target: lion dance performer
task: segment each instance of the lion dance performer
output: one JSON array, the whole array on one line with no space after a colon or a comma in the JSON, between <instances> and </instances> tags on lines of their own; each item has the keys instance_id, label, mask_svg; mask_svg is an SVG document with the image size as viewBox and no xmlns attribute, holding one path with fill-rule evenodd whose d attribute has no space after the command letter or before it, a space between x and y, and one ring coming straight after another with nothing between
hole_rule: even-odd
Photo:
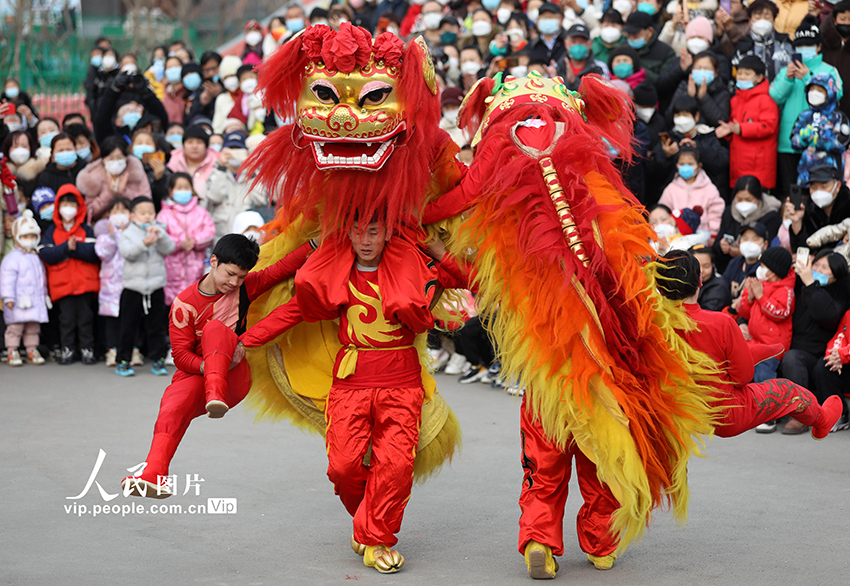
<instances>
[{"instance_id":1,"label":"lion dance performer","mask_svg":"<svg viewBox=\"0 0 850 586\"><path fill-rule=\"evenodd\" d=\"M277 129L259 147L247 164L280 207L275 218L265 229L271 238L262 248L258 269L278 261L311 237L321 237L322 243L295 277L252 303L245 343L254 385L247 399L259 412L258 418L286 419L325 436L329 460L328 475L353 521L352 547L367 565L387 574L399 570L404 558L392 549L414 478L423 480L451 457L459 444L459 425L426 370L425 331L431 326L443 285L467 286L446 278L445 266L461 270L448 259L435 266L422 252L426 234L419 222L426 207L438 218L438 196L458 183L463 173L454 159L458 149L438 126L439 106L434 70L425 44L420 38L406 45L391 33L372 38L368 32L344 22L337 33L326 26L312 26L281 47L260 69L260 88L267 106L294 123ZM371 229L381 232L379 262L373 271L364 268L378 248ZM432 237L450 231L459 218L428 227ZM362 256L356 250L370 240L369 253Z\"/></svg>"},{"instance_id":2,"label":"lion dance performer","mask_svg":"<svg viewBox=\"0 0 850 586\"><path fill-rule=\"evenodd\" d=\"M563 554L562 524L572 458L576 463L579 485L585 500L577 521L580 545L597 568L609 569L617 555L642 533L653 509L667 501L681 521L687 508L687 459L701 447L699 435L711 433L710 382L717 367L707 356L691 349L675 331L694 328L683 311L657 293L651 264L653 232L636 200L628 193L609 156L615 148L627 162L631 157L632 109L625 95L597 76L584 77L579 93L569 91L560 78L546 79L532 74L528 78L482 79L469 92L460 110L460 125L474 136L475 160L459 187L441 197L442 207L456 212L473 206L451 248L457 254L473 249L479 306L498 347L505 373L526 387L521 416L522 460L525 473L522 492L519 546L532 578L553 578L558 568L553 556Z\"/></svg>"}]
</instances>

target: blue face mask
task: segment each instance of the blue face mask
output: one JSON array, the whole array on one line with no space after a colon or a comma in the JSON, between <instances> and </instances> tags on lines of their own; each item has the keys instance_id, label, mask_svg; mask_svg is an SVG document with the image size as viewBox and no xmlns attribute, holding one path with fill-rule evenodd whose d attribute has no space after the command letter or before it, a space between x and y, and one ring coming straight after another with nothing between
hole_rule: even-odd
<instances>
[{"instance_id":1,"label":"blue face mask","mask_svg":"<svg viewBox=\"0 0 850 586\"><path fill-rule=\"evenodd\" d=\"M186 190L175 190L173 193L172 198L176 204L180 205L184 205L190 202L193 196L192 191Z\"/></svg>"},{"instance_id":2,"label":"blue face mask","mask_svg":"<svg viewBox=\"0 0 850 586\"><path fill-rule=\"evenodd\" d=\"M77 155L76 151L67 151L54 154L54 160L57 165L63 167L71 167L75 165L77 161Z\"/></svg>"},{"instance_id":3,"label":"blue face mask","mask_svg":"<svg viewBox=\"0 0 850 586\"><path fill-rule=\"evenodd\" d=\"M589 53L589 50L587 46L578 44L574 44L569 49L569 54L572 59L575 59L580 61L586 59Z\"/></svg>"},{"instance_id":4,"label":"blue face mask","mask_svg":"<svg viewBox=\"0 0 850 586\"><path fill-rule=\"evenodd\" d=\"M76 153L78 158L86 162L89 162L92 156L92 152L90 147L85 147L77 150Z\"/></svg>"},{"instance_id":5,"label":"blue face mask","mask_svg":"<svg viewBox=\"0 0 850 586\"><path fill-rule=\"evenodd\" d=\"M155 152L155 147L148 145L144 144L141 144L133 146L133 154L136 158L141 159L145 153L151 153Z\"/></svg>"},{"instance_id":6,"label":"blue face mask","mask_svg":"<svg viewBox=\"0 0 850 586\"><path fill-rule=\"evenodd\" d=\"M222 150L222 146L224 145L218 144L210 144L209 147L210 148L216 151L220 152Z\"/></svg>"},{"instance_id":7,"label":"blue face mask","mask_svg":"<svg viewBox=\"0 0 850 586\"><path fill-rule=\"evenodd\" d=\"M95 67L98 68L102 65L102 55L95 55L90 58L90 64Z\"/></svg>"},{"instance_id":8,"label":"blue face mask","mask_svg":"<svg viewBox=\"0 0 850 586\"><path fill-rule=\"evenodd\" d=\"M554 18L550 18L540 18L537 24L539 32L544 35L552 35L557 34L561 26L558 20Z\"/></svg>"},{"instance_id":9,"label":"blue face mask","mask_svg":"<svg viewBox=\"0 0 850 586\"><path fill-rule=\"evenodd\" d=\"M627 42L630 47L636 50L643 48L646 44L646 40L644 38L634 39L635 40L628 38Z\"/></svg>"},{"instance_id":10,"label":"blue face mask","mask_svg":"<svg viewBox=\"0 0 850 586\"><path fill-rule=\"evenodd\" d=\"M712 84L715 79L715 73L710 70L692 70L692 76L696 85L700 87L704 81L707 86Z\"/></svg>"},{"instance_id":11,"label":"blue face mask","mask_svg":"<svg viewBox=\"0 0 850 586\"><path fill-rule=\"evenodd\" d=\"M637 9L640 12L645 13L650 15L654 15L656 11L656 7L652 4L647 2L642 2L638 4Z\"/></svg>"},{"instance_id":12,"label":"blue face mask","mask_svg":"<svg viewBox=\"0 0 850 586\"><path fill-rule=\"evenodd\" d=\"M174 148L181 148L183 143L182 135L178 135L174 134L176 135L171 135L166 137L166 141L170 143Z\"/></svg>"},{"instance_id":13,"label":"blue face mask","mask_svg":"<svg viewBox=\"0 0 850 586\"><path fill-rule=\"evenodd\" d=\"M48 220L48 221L53 219L54 211L54 204L49 204L42 207L39 213L42 220Z\"/></svg>"},{"instance_id":14,"label":"blue face mask","mask_svg":"<svg viewBox=\"0 0 850 586\"><path fill-rule=\"evenodd\" d=\"M615 76L620 79L625 79L633 75L634 71L633 65L630 63L621 63L614 65L612 70Z\"/></svg>"},{"instance_id":15,"label":"blue face mask","mask_svg":"<svg viewBox=\"0 0 850 586\"><path fill-rule=\"evenodd\" d=\"M124 125L130 129L134 129L140 120L142 116L137 112L129 112L123 116L123 121Z\"/></svg>"},{"instance_id":16,"label":"blue face mask","mask_svg":"<svg viewBox=\"0 0 850 586\"><path fill-rule=\"evenodd\" d=\"M151 67L150 70L153 74L156 81L161 81L164 75L164 64L156 60Z\"/></svg>"},{"instance_id":17,"label":"blue face mask","mask_svg":"<svg viewBox=\"0 0 850 586\"><path fill-rule=\"evenodd\" d=\"M192 72L183 77L183 86L190 91L196 90L201 84L201 76L196 72Z\"/></svg>"},{"instance_id":18,"label":"blue face mask","mask_svg":"<svg viewBox=\"0 0 850 586\"><path fill-rule=\"evenodd\" d=\"M182 68L176 66L165 69L165 77L169 83L173 84L178 83L181 79L182 72Z\"/></svg>"},{"instance_id":19,"label":"blue face mask","mask_svg":"<svg viewBox=\"0 0 850 586\"><path fill-rule=\"evenodd\" d=\"M217 84L220 80L220 74L216 74L212 77L212 81Z\"/></svg>"},{"instance_id":20,"label":"blue face mask","mask_svg":"<svg viewBox=\"0 0 850 586\"><path fill-rule=\"evenodd\" d=\"M58 132L52 132L41 136L39 139L39 143L41 147L49 148L54 137L58 135Z\"/></svg>"},{"instance_id":21,"label":"blue face mask","mask_svg":"<svg viewBox=\"0 0 850 586\"><path fill-rule=\"evenodd\" d=\"M489 11L492 12L497 9L501 1L502 0L482 0L482 6Z\"/></svg>"},{"instance_id":22,"label":"blue face mask","mask_svg":"<svg viewBox=\"0 0 850 586\"><path fill-rule=\"evenodd\" d=\"M297 18L293 19L286 20L286 27L290 32L295 33L301 31L304 27L304 20L301 18Z\"/></svg>"},{"instance_id":23,"label":"blue face mask","mask_svg":"<svg viewBox=\"0 0 850 586\"><path fill-rule=\"evenodd\" d=\"M20 93L20 89L15 86L11 86L5 89L5 93L6 97L10 99L14 99L18 97Z\"/></svg>"},{"instance_id":24,"label":"blue face mask","mask_svg":"<svg viewBox=\"0 0 850 586\"><path fill-rule=\"evenodd\" d=\"M808 61L814 58L818 55L817 48L816 46L804 46L800 47L796 47L796 51L799 52L804 62Z\"/></svg>"},{"instance_id":25,"label":"blue face mask","mask_svg":"<svg viewBox=\"0 0 850 586\"><path fill-rule=\"evenodd\" d=\"M683 164L678 167L679 174L682 178L686 180L691 179L694 175L696 171L695 167L691 165L687 164Z\"/></svg>"},{"instance_id":26,"label":"blue face mask","mask_svg":"<svg viewBox=\"0 0 850 586\"><path fill-rule=\"evenodd\" d=\"M589 0L577 0L577 3L579 7L583 10L588 8L590 3L589 4Z\"/></svg>"},{"instance_id":27,"label":"blue face mask","mask_svg":"<svg viewBox=\"0 0 850 586\"><path fill-rule=\"evenodd\" d=\"M736 83L736 87L741 90L749 90L753 88L754 86L754 82L752 81L746 80L737 80Z\"/></svg>"},{"instance_id":28,"label":"blue face mask","mask_svg":"<svg viewBox=\"0 0 850 586\"><path fill-rule=\"evenodd\" d=\"M822 286L826 286L829 280L829 276L816 271L812 271L812 275L815 281Z\"/></svg>"}]
</instances>

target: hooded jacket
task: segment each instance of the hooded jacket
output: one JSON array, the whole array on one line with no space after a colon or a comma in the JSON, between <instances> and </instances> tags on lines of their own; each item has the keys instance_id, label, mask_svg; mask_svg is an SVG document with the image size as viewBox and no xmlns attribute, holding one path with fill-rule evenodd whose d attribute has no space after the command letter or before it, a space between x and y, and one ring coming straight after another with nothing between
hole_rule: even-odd
<instances>
[{"instance_id":1,"label":"hooded jacket","mask_svg":"<svg viewBox=\"0 0 850 586\"><path fill-rule=\"evenodd\" d=\"M234 220L239 213L254 208L268 207L269 203L267 194L263 188L253 184L253 178L243 174L236 175L225 167L218 166L211 175L208 183L205 204L215 225L215 238L216 242L223 236L232 232Z\"/></svg>"},{"instance_id":2,"label":"hooded jacket","mask_svg":"<svg viewBox=\"0 0 850 586\"><path fill-rule=\"evenodd\" d=\"M54 302L67 296L98 292L100 287L99 272L99 259L95 251L95 238L91 227L85 223L87 212L86 201L74 185L66 184L57 190L54 210L53 223L43 235L39 256L47 266L47 273L50 296ZM77 215L70 229L65 229L60 213L60 198L67 194L71 194L76 198L78 205ZM75 251L68 248L68 240L72 235L76 238Z\"/></svg>"},{"instance_id":3,"label":"hooded jacket","mask_svg":"<svg viewBox=\"0 0 850 586\"><path fill-rule=\"evenodd\" d=\"M806 88L816 74L825 74L832 75L836 81L837 100L841 100L843 93L843 84L837 69L823 61L823 55L819 54L817 56L804 62L809 71L803 79L795 78L789 79L787 75L787 66L782 68L770 86L770 96L781 108L780 128L779 132L778 153L800 153L791 146L792 132L799 115L810 107L807 101Z\"/></svg>"},{"instance_id":4,"label":"hooded jacket","mask_svg":"<svg viewBox=\"0 0 850 586\"><path fill-rule=\"evenodd\" d=\"M187 204L177 204L170 201L164 201L157 220L165 226L168 234L174 243L174 251L165 258L167 281L165 288L165 304L170 305L181 291L202 277L204 273L205 250L212 245L216 232L216 228L210 215L206 210L199 206L197 197L193 197ZM179 244L190 237L195 243L192 249L184 251Z\"/></svg>"},{"instance_id":5,"label":"hooded jacket","mask_svg":"<svg viewBox=\"0 0 850 586\"><path fill-rule=\"evenodd\" d=\"M765 80L748 90L737 90L731 101L731 119L741 124L741 134L729 134L730 146L730 187L733 187L739 178L745 175L752 175L758 178L762 186L767 189L775 188L776 181L776 171L779 113L778 107L769 94L769 85Z\"/></svg>"},{"instance_id":6,"label":"hooded jacket","mask_svg":"<svg viewBox=\"0 0 850 586\"><path fill-rule=\"evenodd\" d=\"M151 197L151 189L141 161L134 156L126 156L127 164L125 171L118 178L116 186L106 170L103 158L91 162L80 172L77 178L77 186L86 199L89 212L89 222L95 222L102 218L107 211L112 200L117 196L123 196L131 201L138 196Z\"/></svg>"},{"instance_id":7,"label":"hooded jacket","mask_svg":"<svg viewBox=\"0 0 850 586\"><path fill-rule=\"evenodd\" d=\"M124 259L123 275L122 279L123 288L144 295L150 295L155 291L166 287L167 279L164 257L174 251L175 247L174 242L169 236L164 225L158 221L151 224L158 229L158 239L148 247L143 242L148 232L135 222L131 221L121 234L118 241L119 251Z\"/></svg>"},{"instance_id":8,"label":"hooded jacket","mask_svg":"<svg viewBox=\"0 0 850 586\"><path fill-rule=\"evenodd\" d=\"M0 296L4 305L3 310L3 319L6 324L34 322L44 323L48 322L48 315L46 301L48 295L47 282L44 265L35 251L26 251L16 247L12 251L5 255L0 266ZM15 304L11 309L4 304L10 300Z\"/></svg>"},{"instance_id":9,"label":"hooded jacket","mask_svg":"<svg viewBox=\"0 0 850 586\"><path fill-rule=\"evenodd\" d=\"M791 144L794 149L803 151L797 170L799 185L806 185L809 180L809 170L815 166L827 164L839 169L843 167L843 158L850 135L847 130L847 117L837 109L837 83L831 74L820 73L812 77L805 89L806 93L813 86L822 87L827 93L827 100L819 106L811 106L800 113L793 128L791 136Z\"/></svg>"},{"instance_id":10,"label":"hooded jacket","mask_svg":"<svg viewBox=\"0 0 850 586\"><path fill-rule=\"evenodd\" d=\"M699 206L703 208L699 229L708 231L712 234L716 234L720 226L722 214L725 208L725 203L719 194L717 187L713 184L704 170L700 168L693 183L689 184L677 173L676 177L665 189L659 202L674 210Z\"/></svg>"},{"instance_id":11,"label":"hooded jacket","mask_svg":"<svg viewBox=\"0 0 850 586\"><path fill-rule=\"evenodd\" d=\"M744 289L741 295L741 300L738 310L738 315L748 321L748 327L752 340L748 341L749 345L782 343L783 353L779 358L790 348L792 337L792 316L794 312L795 304L794 286L796 275L794 270L790 270L786 277L774 282L763 282L763 295L758 299L749 299L749 289Z\"/></svg>"},{"instance_id":12,"label":"hooded jacket","mask_svg":"<svg viewBox=\"0 0 850 586\"><path fill-rule=\"evenodd\" d=\"M206 186L209 178L213 171L219 156L219 152L211 148L208 148L204 159L191 175L194 189L197 195L201 200L205 199ZM170 159L166 167L173 172L182 172L189 173L186 161L184 149L180 148L172 151Z\"/></svg>"}]
</instances>

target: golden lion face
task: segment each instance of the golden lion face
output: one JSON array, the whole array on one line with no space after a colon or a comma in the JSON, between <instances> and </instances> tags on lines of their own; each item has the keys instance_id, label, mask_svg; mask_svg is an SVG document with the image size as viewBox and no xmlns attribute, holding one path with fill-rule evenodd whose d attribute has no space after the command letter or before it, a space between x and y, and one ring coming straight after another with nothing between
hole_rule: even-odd
<instances>
[{"instance_id":1,"label":"golden lion face","mask_svg":"<svg viewBox=\"0 0 850 586\"><path fill-rule=\"evenodd\" d=\"M379 170L391 156L399 135L406 131L406 105L400 102L396 86L400 72L397 68L387 66L382 62L371 62L349 74L326 70L323 65L311 63L308 67L302 91L297 101L298 126L312 148L318 169L361 169L373 171Z\"/></svg>"}]
</instances>

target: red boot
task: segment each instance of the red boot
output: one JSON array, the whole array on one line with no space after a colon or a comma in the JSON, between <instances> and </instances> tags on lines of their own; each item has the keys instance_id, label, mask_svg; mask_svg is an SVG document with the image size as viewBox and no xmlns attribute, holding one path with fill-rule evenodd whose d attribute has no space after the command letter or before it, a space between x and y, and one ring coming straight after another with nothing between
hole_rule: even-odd
<instances>
[{"instance_id":1,"label":"red boot","mask_svg":"<svg viewBox=\"0 0 850 586\"><path fill-rule=\"evenodd\" d=\"M206 407L209 417L214 418L222 418L230 408L224 400L228 386L228 374L230 365L233 357L217 350L204 354L204 375Z\"/></svg>"},{"instance_id":2,"label":"red boot","mask_svg":"<svg viewBox=\"0 0 850 586\"><path fill-rule=\"evenodd\" d=\"M821 440L825 438L830 432L841 416L843 411L843 400L840 396L833 395L828 398L821 407L820 415L811 430L811 434L814 439Z\"/></svg>"}]
</instances>

